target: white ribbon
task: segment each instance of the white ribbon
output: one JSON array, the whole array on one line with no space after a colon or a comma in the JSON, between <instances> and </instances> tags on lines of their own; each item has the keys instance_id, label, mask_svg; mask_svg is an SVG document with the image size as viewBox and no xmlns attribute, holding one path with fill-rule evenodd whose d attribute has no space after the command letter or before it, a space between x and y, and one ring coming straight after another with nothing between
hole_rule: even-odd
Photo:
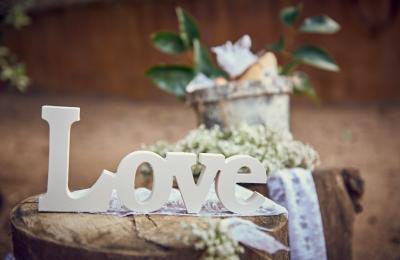
<instances>
[{"instance_id":1,"label":"white ribbon","mask_svg":"<svg viewBox=\"0 0 400 260\"><path fill-rule=\"evenodd\" d=\"M287 169L277 171L268 181L268 185L270 196L273 200L287 209L289 213L289 232L290 256L292 260L323 260L327 259L326 250L323 227L318 198L311 171L299 168Z\"/></svg>"},{"instance_id":2,"label":"white ribbon","mask_svg":"<svg viewBox=\"0 0 400 260\"><path fill-rule=\"evenodd\" d=\"M270 231L270 230L259 226L250 221L234 217L236 218L231 218L223 219L221 224L227 225L231 237L236 240L247 246L266 252L272 254L278 251L282 250L289 251L289 248L284 245L273 237L267 233L262 231Z\"/></svg>"}]
</instances>

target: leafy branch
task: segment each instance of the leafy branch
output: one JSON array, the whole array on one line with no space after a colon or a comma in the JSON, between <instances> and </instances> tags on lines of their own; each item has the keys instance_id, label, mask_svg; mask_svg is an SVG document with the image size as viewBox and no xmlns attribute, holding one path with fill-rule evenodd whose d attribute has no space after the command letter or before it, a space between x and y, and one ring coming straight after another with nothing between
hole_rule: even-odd
<instances>
[{"instance_id":1,"label":"leafy branch","mask_svg":"<svg viewBox=\"0 0 400 260\"><path fill-rule=\"evenodd\" d=\"M303 8L302 4L286 7L281 10L280 15L281 22L287 26L289 30L289 35L285 38L282 34L277 42L267 46L267 49L276 53L279 53L289 59L289 62L282 67L280 73L283 75L290 75L295 77L294 84L294 94L304 94L315 100L319 100L310 80L306 73L301 71L296 71L296 68L300 65L308 65L323 70L336 72L339 71L339 67L329 53L321 48L310 44L303 45L293 50L290 49L295 35L301 33L334 34L340 30L340 25L327 15L320 15L308 17L303 20L300 25L296 25L299 19Z\"/></svg>"},{"instance_id":2,"label":"leafy branch","mask_svg":"<svg viewBox=\"0 0 400 260\"><path fill-rule=\"evenodd\" d=\"M170 65L163 64L154 66L145 72L158 87L182 99L185 99L185 88L198 73L202 73L210 78L223 77L227 78L227 74L215 65L212 61L207 47L201 41L200 32L194 18L182 8L178 7L176 13L178 20L179 32L162 31L151 34L151 40L155 48L161 52L170 55L188 55L192 63L192 66L174 64ZM299 22L303 6L300 4L296 6L290 6L283 8L280 12L280 20L288 28L288 35L281 35L277 42L266 46L266 49L279 54L286 58L288 62L280 68L280 74L292 78L294 93L306 95L317 101L318 98L313 86L307 74L296 69L301 65L306 65L328 71L339 71L339 67L329 53L321 48L310 44L306 44L295 48L291 48L297 34L301 33L306 34L310 33L323 34L333 34L340 30L339 24L327 15L320 15L308 17Z\"/></svg>"},{"instance_id":3,"label":"leafy branch","mask_svg":"<svg viewBox=\"0 0 400 260\"><path fill-rule=\"evenodd\" d=\"M8 83L12 86L16 87L19 91L24 92L27 88L30 82L29 78L26 74L26 69L24 64L18 61L16 57L8 48L3 45L2 38L2 33L0 30L0 80ZM32 1L26 0L28 1L23 1L5 8L6 12L1 14L0 15L0 23L1 27L7 26L11 26L16 29L20 29L30 24L30 18L27 14L27 10L31 7Z\"/></svg>"},{"instance_id":4,"label":"leafy branch","mask_svg":"<svg viewBox=\"0 0 400 260\"><path fill-rule=\"evenodd\" d=\"M158 87L168 92L173 94L179 98L184 99L185 95L185 89L187 85L198 73L202 73L208 77L213 78L227 75L213 63L208 50L201 41L200 33L195 19L179 6L176 10L179 28L179 32L160 31L151 35L151 40L155 48L161 52L170 55L175 55L188 54L192 62L192 66L174 64L170 65L163 64L154 66L148 69L146 73Z\"/></svg>"}]
</instances>

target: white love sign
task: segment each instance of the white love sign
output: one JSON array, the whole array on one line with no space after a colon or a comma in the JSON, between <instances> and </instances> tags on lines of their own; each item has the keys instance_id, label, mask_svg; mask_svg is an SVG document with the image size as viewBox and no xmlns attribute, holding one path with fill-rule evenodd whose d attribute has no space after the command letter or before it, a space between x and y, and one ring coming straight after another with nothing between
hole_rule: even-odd
<instances>
[{"instance_id":1,"label":"white love sign","mask_svg":"<svg viewBox=\"0 0 400 260\"><path fill-rule=\"evenodd\" d=\"M267 180L265 169L258 160L247 155L238 155L227 158L220 154L202 153L197 160L197 155L192 153L170 152L164 158L155 153L147 151L136 151L127 155L121 160L115 173L104 170L93 186L88 189L71 192L68 187L68 169L69 161L70 129L72 124L79 120L80 109L75 107L42 106L42 118L49 123L49 163L47 192L39 197L39 211L60 212L104 212L108 210L111 195L114 189L123 205L135 212L148 213L160 209L168 200L175 177L188 213L199 213L212 184L214 184L217 195L224 206L229 210L236 213L252 213L264 203L265 197L254 191L251 196L245 200L238 200L235 196L235 187L237 183L260 183L265 184ZM136 199L134 184L136 171L144 162L151 165L153 172L153 187L150 196L142 201ZM198 162L205 166L205 170L201 174L197 182L193 179L191 167ZM239 173L239 169L246 167L251 171L247 173Z\"/></svg>"}]
</instances>

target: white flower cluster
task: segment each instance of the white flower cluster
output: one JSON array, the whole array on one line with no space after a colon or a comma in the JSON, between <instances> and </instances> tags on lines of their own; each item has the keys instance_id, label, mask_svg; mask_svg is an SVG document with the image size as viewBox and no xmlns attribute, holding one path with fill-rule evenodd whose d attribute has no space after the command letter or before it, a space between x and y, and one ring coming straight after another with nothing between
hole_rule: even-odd
<instances>
[{"instance_id":1,"label":"white flower cluster","mask_svg":"<svg viewBox=\"0 0 400 260\"><path fill-rule=\"evenodd\" d=\"M299 141L293 139L292 135L286 131L275 130L262 125L256 126L250 126L246 124L242 124L236 127L226 128L222 129L217 125L210 129L206 129L203 125L189 132L189 134L175 144L168 144L162 141L147 147L142 148L153 151L163 156L168 152L190 152L198 154L201 153L221 153L227 157L239 154L247 154L259 160L265 168L268 174L272 174L276 171L281 169L298 167L312 170L319 162L319 155L312 147ZM197 167L193 170L195 175L200 173L201 167Z\"/></svg>"},{"instance_id":2,"label":"white flower cluster","mask_svg":"<svg viewBox=\"0 0 400 260\"><path fill-rule=\"evenodd\" d=\"M202 259L207 260L238 260L241 258L237 255L244 252L244 248L233 238L229 231L228 225L223 220L217 219L210 219L206 219L205 225L190 224L192 225L188 226L191 228L191 232L194 237L194 241L190 242L189 239L185 239L185 242L190 245L193 245L196 250L203 250L205 251Z\"/></svg>"}]
</instances>

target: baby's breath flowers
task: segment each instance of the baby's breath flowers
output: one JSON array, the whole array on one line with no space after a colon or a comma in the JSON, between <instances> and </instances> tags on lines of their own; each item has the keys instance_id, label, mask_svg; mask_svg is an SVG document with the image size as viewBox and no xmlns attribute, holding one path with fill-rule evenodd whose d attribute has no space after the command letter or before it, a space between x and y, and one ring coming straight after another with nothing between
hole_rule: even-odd
<instances>
[{"instance_id":1,"label":"baby's breath flowers","mask_svg":"<svg viewBox=\"0 0 400 260\"><path fill-rule=\"evenodd\" d=\"M193 237L191 242L187 239L185 242L188 244L192 244L196 250L204 250L203 260L239 260L239 254L244 252L244 248L230 235L227 225L224 225L223 221L219 219L214 219L208 218L203 225L192 224L188 226L191 230Z\"/></svg>"},{"instance_id":2,"label":"baby's breath flowers","mask_svg":"<svg viewBox=\"0 0 400 260\"><path fill-rule=\"evenodd\" d=\"M272 174L276 171L281 169L298 167L312 170L319 162L319 155L312 147L299 141L293 139L293 136L289 132L276 129L272 129L263 125L254 126L250 126L246 124L242 124L235 127L227 128L223 129L218 126L208 129L202 125L196 129L190 131L188 135L173 145L161 141L149 146L144 146L143 148L157 153L163 156L169 151L174 152L211 153L221 153L227 157L239 154L247 154L257 159L262 163L266 170L267 174ZM202 167L196 167L193 169L196 176L200 173Z\"/></svg>"}]
</instances>

